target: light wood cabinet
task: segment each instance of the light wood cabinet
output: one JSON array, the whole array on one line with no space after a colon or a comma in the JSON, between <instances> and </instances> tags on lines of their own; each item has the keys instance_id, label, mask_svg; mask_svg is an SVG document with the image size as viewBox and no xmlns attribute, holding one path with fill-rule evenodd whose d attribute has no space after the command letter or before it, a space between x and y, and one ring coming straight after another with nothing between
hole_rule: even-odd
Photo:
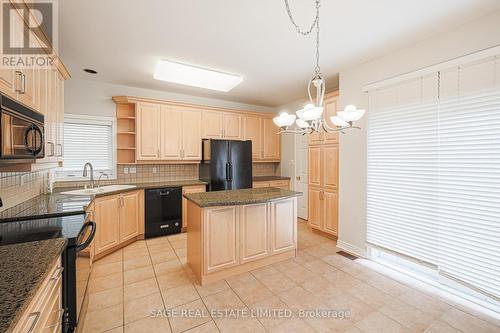
<instances>
[{"instance_id":1,"label":"light wood cabinet","mask_svg":"<svg viewBox=\"0 0 500 333\"><path fill-rule=\"evenodd\" d=\"M141 193L140 191L135 191L122 194L120 199L121 201L121 206L119 211L120 215L120 243L131 239L135 239L139 234L140 208L139 202Z\"/></svg>"},{"instance_id":2,"label":"light wood cabinet","mask_svg":"<svg viewBox=\"0 0 500 333\"><path fill-rule=\"evenodd\" d=\"M14 333L37 332L60 332L63 318L62 291L62 275L63 269L61 259L57 259L56 263L52 265L46 278L41 283L30 302L26 307L20 317L16 325L11 331Z\"/></svg>"},{"instance_id":3,"label":"light wood cabinet","mask_svg":"<svg viewBox=\"0 0 500 333\"><path fill-rule=\"evenodd\" d=\"M323 144L325 145L309 146L309 187L308 192L309 208L308 221L310 226L314 228L335 236L337 236L338 224L338 164L339 148L338 144Z\"/></svg>"},{"instance_id":4,"label":"light wood cabinet","mask_svg":"<svg viewBox=\"0 0 500 333\"><path fill-rule=\"evenodd\" d=\"M195 186L186 186L182 188L183 195L185 194L192 193L196 193L205 192L206 190L206 186L204 185L197 185ZM187 199L183 197L182 200L182 226L183 228L187 228L187 223L188 219L187 214L188 214L187 209Z\"/></svg>"},{"instance_id":5,"label":"light wood cabinet","mask_svg":"<svg viewBox=\"0 0 500 333\"><path fill-rule=\"evenodd\" d=\"M95 202L95 220L97 227L95 237L95 254L97 255L115 247L119 245L120 241L120 195L109 196L101 198L97 198Z\"/></svg>"},{"instance_id":6,"label":"light wood cabinet","mask_svg":"<svg viewBox=\"0 0 500 333\"><path fill-rule=\"evenodd\" d=\"M5 94L9 96L9 97L16 98L15 88L14 87L15 81L14 74L14 70L10 69L0 69L0 90Z\"/></svg>"},{"instance_id":7,"label":"light wood cabinet","mask_svg":"<svg viewBox=\"0 0 500 333\"><path fill-rule=\"evenodd\" d=\"M242 121L242 116L234 113L223 113L223 125L224 123L223 132L223 138L230 140L240 140L243 138Z\"/></svg>"},{"instance_id":8,"label":"light wood cabinet","mask_svg":"<svg viewBox=\"0 0 500 333\"><path fill-rule=\"evenodd\" d=\"M216 111L203 111L202 116L203 123L202 130L202 137L205 139L218 139L223 138L223 113Z\"/></svg>"},{"instance_id":9,"label":"light wood cabinet","mask_svg":"<svg viewBox=\"0 0 500 333\"><path fill-rule=\"evenodd\" d=\"M204 269L204 273L210 273L228 268L239 264L239 216L237 206L219 207L210 209L206 211L206 215L204 227L204 250L205 254Z\"/></svg>"},{"instance_id":10,"label":"light wood cabinet","mask_svg":"<svg viewBox=\"0 0 500 333\"><path fill-rule=\"evenodd\" d=\"M144 190L138 190L109 196L99 197L94 200L94 216L97 227L94 243L95 245L94 255L98 256L103 254L107 254L135 239L144 233Z\"/></svg>"},{"instance_id":11,"label":"light wood cabinet","mask_svg":"<svg viewBox=\"0 0 500 333\"><path fill-rule=\"evenodd\" d=\"M279 130L270 118L263 118L263 154L262 159L268 161L280 161L281 154L280 139L280 135L277 134L278 130Z\"/></svg>"},{"instance_id":12,"label":"light wood cabinet","mask_svg":"<svg viewBox=\"0 0 500 333\"><path fill-rule=\"evenodd\" d=\"M269 234L270 230L269 217L269 205L265 203L260 204L241 206L240 211L240 263L244 263L260 259L269 255Z\"/></svg>"},{"instance_id":13,"label":"light wood cabinet","mask_svg":"<svg viewBox=\"0 0 500 333\"><path fill-rule=\"evenodd\" d=\"M183 132L182 123L182 111L173 107L161 106L161 125L160 129L161 141L161 153L159 159L168 160L180 160L182 157L182 141L183 137L182 132ZM144 134L148 136L148 133Z\"/></svg>"},{"instance_id":14,"label":"light wood cabinet","mask_svg":"<svg viewBox=\"0 0 500 333\"><path fill-rule=\"evenodd\" d=\"M284 180L261 181L255 181L254 180L252 188L258 188L273 187L288 190L290 189L290 180L286 179L282 179Z\"/></svg>"},{"instance_id":15,"label":"light wood cabinet","mask_svg":"<svg viewBox=\"0 0 500 333\"><path fill-rule=\"evenodd\" d=\"M296 239L297 235L296 224L297 217L296 200L280 200L271 202L271 219L270 223L271 227L271 252L274 254L287 251L296 248Z\"/></svg>"},{"instance_id":16,"label":"light wood cabinet","mask_svg":"<svg viewBox=\"0 0 500 333\"><path fill-rule=\"evenodd\" d=\"M151 103L144 103L142 102L137 104L137 160L160 160L160 105Z\"/></svg>"},{"instance_id":17,"label":"light wood cabinet","mask_svg":"<svg viewBox=\"0 0 500 333\"><path fill-rule=\"evenodd\" d=\"M201 112L197 110L184 110L182 114L182 159L185 160L200 161L202 157L202 145L201 130L202 126L201 119Z\"/></svg>"},{"instance_id":18,"label":"light wood cabinet","mask_svg":"<svg viewBox=\"0 0 500 333\"><path fill-rule=\"evenodd\" d=\"M253 116L244 116L244 140L252 140L252 159L254 160L263 159L263 122L261 117Z\"/></svg>"}]
</instances>

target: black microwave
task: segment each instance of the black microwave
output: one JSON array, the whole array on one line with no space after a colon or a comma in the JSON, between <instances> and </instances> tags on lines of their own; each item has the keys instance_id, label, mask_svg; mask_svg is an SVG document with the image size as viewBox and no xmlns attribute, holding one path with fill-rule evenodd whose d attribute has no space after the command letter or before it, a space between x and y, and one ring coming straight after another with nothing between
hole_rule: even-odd
<instances>
[{"instance_id":1,"label":"black microwave","mask_svg":"<svg viewBox=\"0 0 500 333\"><path fill-rule=\"evenodd\" d=\"M35 159L44 157L44 116L28 108L5 95L0 94L0 103L1 107L0 114L0 164L11 163L24 163L31 162Z\"/></svg>"}]
</instances>

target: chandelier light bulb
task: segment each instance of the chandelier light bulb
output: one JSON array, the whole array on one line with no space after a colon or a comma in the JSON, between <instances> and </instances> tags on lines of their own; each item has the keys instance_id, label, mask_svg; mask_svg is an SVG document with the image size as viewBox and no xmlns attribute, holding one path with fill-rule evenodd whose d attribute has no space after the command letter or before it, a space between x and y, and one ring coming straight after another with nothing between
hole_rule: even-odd
<instances>
[{"instance_id":1,"label":"chandelier light bulb","mask_svg":"<svg viewBox=\"0 0 500 333\"><path fill-rule=\"evenodd\" d=\"M291 115L286 112L283 112L279 114L279 116L273 118L273 121L276 126L281 127L288 127L292 125L295 121L296 117L295 115Z\"/></svg>"}]
</instances>

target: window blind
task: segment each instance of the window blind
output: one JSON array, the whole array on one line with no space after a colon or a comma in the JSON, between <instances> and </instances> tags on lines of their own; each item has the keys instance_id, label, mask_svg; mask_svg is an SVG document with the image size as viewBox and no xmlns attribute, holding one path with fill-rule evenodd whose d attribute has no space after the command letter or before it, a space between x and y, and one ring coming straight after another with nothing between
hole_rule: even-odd
<instances>
[{"instance_id":1,"label":"window blind","mask_svg":"<svg viewBox=\"0 0 500 333\"><path fill-rule=\"evenodd\" d=\"M64 124L64 165L62 169L63 173L75 173L78 177L83 170L83 166L87 162L93 163L94 171L110 172L114 168L113 159L112 127L111 122L103 123L97 123L93 122L87 123L81 120L76 121L66 120Z\"/></svg>"},{"instance_id":2,"label":"window blind","mask_svg":"<svg viewBox=\"0 0 500 333\"><path fill-rule=\"evenodd\" d=\"M475 62L445 69L425 77L420 77L388 87L382 87L369 92L367 152L367 241L372 244L434 265L439 273L494 298L500 297L500 68L499 57L492 57Z\"/></svg>"}]
</instances>

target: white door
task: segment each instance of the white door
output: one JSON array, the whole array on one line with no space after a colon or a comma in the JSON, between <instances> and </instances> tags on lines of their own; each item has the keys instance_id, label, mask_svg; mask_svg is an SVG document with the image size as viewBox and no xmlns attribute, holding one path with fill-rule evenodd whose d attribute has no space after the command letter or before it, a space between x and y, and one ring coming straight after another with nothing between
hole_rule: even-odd
<instances>
[{"instance_id":1,"label":"white door","mask_svg":"<svg viewBox=\"0 0 500 333\"><path fill-rule=\"evenodd\" d=\"M302 196L298 198L298 217L307 221L308 217L308 135L300 135L295 137L295 179L293 179L295 186L296 191L302 192Z\"/></svg>"}]
</instances>

